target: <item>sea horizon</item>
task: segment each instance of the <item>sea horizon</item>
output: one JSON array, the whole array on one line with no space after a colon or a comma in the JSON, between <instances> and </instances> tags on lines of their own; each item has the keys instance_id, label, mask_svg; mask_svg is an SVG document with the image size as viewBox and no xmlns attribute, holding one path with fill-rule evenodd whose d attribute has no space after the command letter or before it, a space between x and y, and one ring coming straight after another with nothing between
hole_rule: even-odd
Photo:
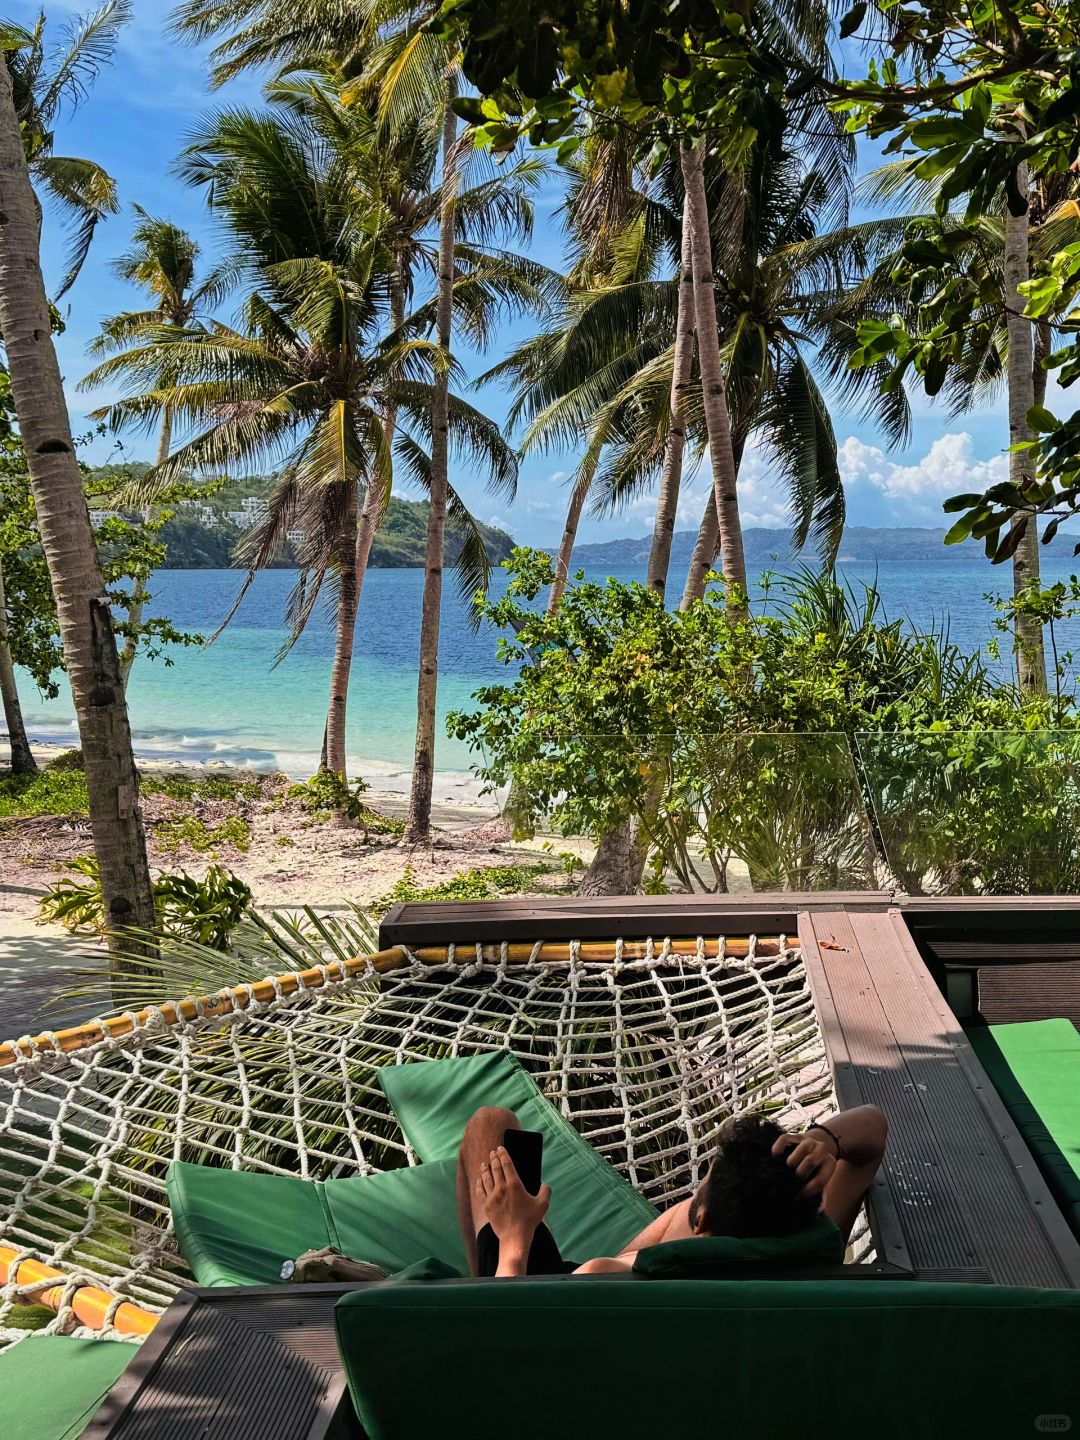
<instances>
[{"instance_id":1,"label":"sea horizon","mask_svg":"<svg viewBox=\"0 0 1080 1440\"><path fill-rule=\"evenodd\" d=\"M137 659L129 687L129 709L136 755L147 760L218 764L307 778L318 768L334 638L321 606L290 654L274 666L288 633L281 617L296 572L276 569L259 574L229 626L209 646L170 647L166 657ZM348 712L347 751L350 773L363 775L376 791L406 789L412 764L422 569L371 569L365 579ZM852 586L876 582L887 614L918 626L943 628L964 651L983 650L994 635L994 612L982 596L1004 591L1011 577L1006 569L944 559L931 564L839 562L838 575ZM454 777L470 771L475 758L464 744L445 736L447 711L474 708L477 687L513 677L513 669L496 661L496 636L489 628L474 629L450 571L447 577L441 638L436 768ZM237 570L160 570L153 578L153 612L167 615L178 629L210 635L222 623L243 581ZM79 742L70 695L61 676L59 698L43 700L26 674L19 675L27 730L33 742L75 746ZM643 566L587 569L589 579L644 580ZM1044 558L1044 578L1050 583L1076 569L1071 556ZM1072 621L1059 630L1059 650L1080 649L1080 622ZM783 567L761 566L753 577L754 601L761 602L760 579L767 569L776 579ZM508 578L501 569L492 575L492 594L502 594ZM1007 636L1002 636L1001 669L1011 665Z\"/></svg>"}]
</instances>

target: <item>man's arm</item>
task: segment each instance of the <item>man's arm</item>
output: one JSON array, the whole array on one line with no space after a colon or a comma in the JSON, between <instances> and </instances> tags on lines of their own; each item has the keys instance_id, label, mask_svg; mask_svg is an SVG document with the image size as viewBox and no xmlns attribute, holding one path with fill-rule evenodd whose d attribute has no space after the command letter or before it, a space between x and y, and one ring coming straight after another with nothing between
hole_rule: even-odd
<instances>
[{"instance_id":1,"label":"man's arm","mask_svg":"<svg viewBox=\"0 0 1080 1440\"><path fill-rule=\"evenodd\" d=\"M490 1152L489 1160L482 1165L476 1184L477 1195L482 1199L487 1218L500 1242L497 1278L516 1278L525 1275L534 1234L547 1213L551 1196L550 1187L543 1185L535 1197L526 1191L509 1154L503 1145Z\"/></svg>"},{"instance_id":2,"label":"man's arm","mask_svg":"<svg viewBox=\"0 0 1080 1440\"><path fill-rule=\"evenodd\" d=\"M834 1222L847 1240L884 1154L888 1128L885 1114L875 1106L868 1105L838 1113L809 1128L802 1137L785 1135L776 1143L775 1152L789 1151L787 1161L806 1182L807 1192L822 1192L822 1209Z\"/></svg>"}]
</instances>

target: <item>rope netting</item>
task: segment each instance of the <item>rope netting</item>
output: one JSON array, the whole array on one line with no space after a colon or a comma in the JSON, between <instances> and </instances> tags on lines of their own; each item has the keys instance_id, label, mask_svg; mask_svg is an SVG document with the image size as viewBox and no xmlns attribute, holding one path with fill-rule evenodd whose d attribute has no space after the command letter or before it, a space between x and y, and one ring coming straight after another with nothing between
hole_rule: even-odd
<instances>
[{"instance_id":1,"label":"rope netting","mask_svg":"<svg viewBox=\"0 0 1080 1440\"><path fill-rule=\"evenodd\" d=\"M86 1316L72 1300L81 1285L107 1291L94 1333L116 1333L117 1311L125 1302L158 1313L191 1277L174 1243L164 1181L173 1159L320 1180L417 1163L377 1084L380 1067L505 1048L517 1055L541 1089L585 1138L657 1206L690 1194L711 1155L719 1126L732 1113L762 1108L783 1124L801 1127L832 1105L831 1077L801 957L784 939L745 942L646 942L633 948L613 941L604 960L583 958L597 946L534 947L522 964L506 946L393 954L393 969L371 960L321 967L290 993L280 978L129 1015L119 1025L87 1027L85 1042L65 1053L54 1035L16 1042L0 1070L0 1261L6 1258L7 1283L0 1292L0 1344L37 1327L78 1333ZM48 1277L63 1290L54 1318L34 1306ZM544 959L548 948L561 948L566 958Z\"/></svg>"}]
</instances>

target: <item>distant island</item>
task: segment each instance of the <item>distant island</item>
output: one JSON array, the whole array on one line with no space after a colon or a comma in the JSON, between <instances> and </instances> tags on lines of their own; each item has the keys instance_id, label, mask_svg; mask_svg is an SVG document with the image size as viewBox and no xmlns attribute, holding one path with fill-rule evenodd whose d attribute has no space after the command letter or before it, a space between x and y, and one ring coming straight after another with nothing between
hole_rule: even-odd
<instances>
[{"instance_id":1,"label":"distant island","mask_svg":"<svg viewBox=\"0 0 1080 1440\"><path fill-rule=\"evenodd\" d=\"M898 527L894 528L850 526L845 530L838 557L838 564L872 565L876 563L987 564L982 546L971 542L945 547L943 528ZM759 527L742 531L747 564L754 569L770 568L788 569L801 563L816 565L818 557L814 549L809 546L801 552L793 551L787 530ZM644 535L576 546L573 564L591 571L607 566L622 570L646 566L652 536ZM697 532L680 531L673 538L670 572L684 575L692 555ZM1080 535L1061 531L1048 549L1058 556L1070 555Z\"/></svg>"}]
</instances>

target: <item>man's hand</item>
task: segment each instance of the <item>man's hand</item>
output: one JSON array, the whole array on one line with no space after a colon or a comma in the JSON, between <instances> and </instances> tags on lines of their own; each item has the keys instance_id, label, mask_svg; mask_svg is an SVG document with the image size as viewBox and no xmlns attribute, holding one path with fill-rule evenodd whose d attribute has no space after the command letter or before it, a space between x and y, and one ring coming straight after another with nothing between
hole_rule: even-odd
<instances>
[{"instance_id":1,"label":"man's hand","mask_svg":"<svg viewBox=\"0 0 1080 1440\"><path fill-rule=\"evenodd\" d=\"M519 1276L526 1273L528 1257L535 1231L547 1214L551 1197L550 1187L543 1186L535 1197L525 1189L505 1147L501 1146L490 1152L488 1162L482 1165L476 1184L477 1195L482 1201L486 1218L500 1241L498 1277Z\"/></svg>"},{"instance_id":2,"label":"man's hand","mask_svg":"<svg viewBox=\"0 0 1080 1440\"><path fill-rule=\"evenodd\" d=\"M785 1133L778 1138L773 1147L773 1154L779 1156L787 1153L786 1162L804 1182L803 1191L807 1196L821 1195L836 1169L836 1157L833 1146L826 1135L823 1139L811 1134L797 1135Z\"/></svg>"}]
</instances>

